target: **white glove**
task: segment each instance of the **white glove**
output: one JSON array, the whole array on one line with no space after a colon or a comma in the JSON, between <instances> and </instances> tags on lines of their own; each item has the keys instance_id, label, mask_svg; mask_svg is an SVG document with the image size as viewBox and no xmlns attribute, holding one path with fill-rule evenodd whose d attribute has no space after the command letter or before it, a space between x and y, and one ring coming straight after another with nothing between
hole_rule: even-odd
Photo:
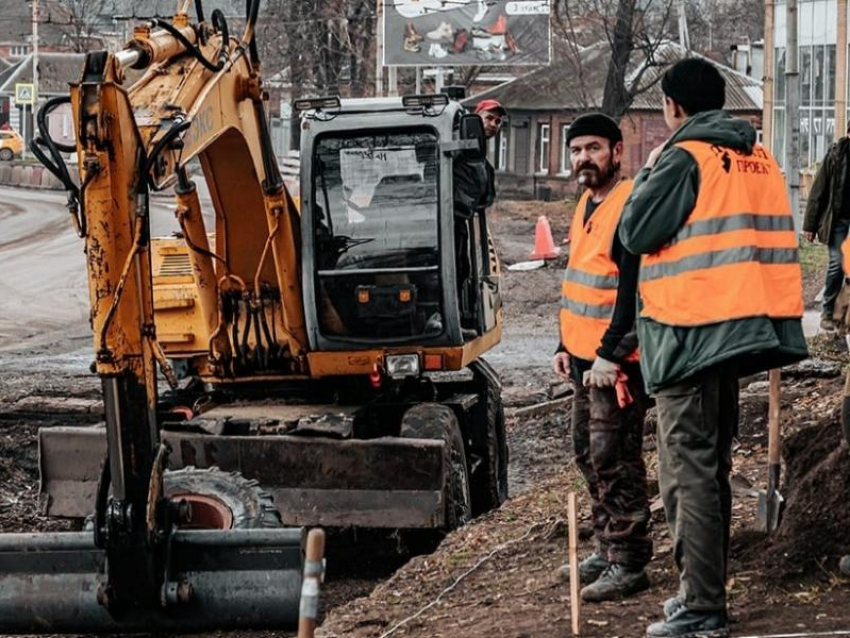
<instances>
[{"instance_id":1,"label":"white glove","mask_svg":"<svg viewBox=\"0 0 850 638\"><path fill-rule=\"evenodd\" d=\"M597 356L590 370L585 372L583 381L585 386L590 386L599 388L610 387L614 387L617 380L617 373L620 369L620 365Z\"/></svg>"}]
</instances>

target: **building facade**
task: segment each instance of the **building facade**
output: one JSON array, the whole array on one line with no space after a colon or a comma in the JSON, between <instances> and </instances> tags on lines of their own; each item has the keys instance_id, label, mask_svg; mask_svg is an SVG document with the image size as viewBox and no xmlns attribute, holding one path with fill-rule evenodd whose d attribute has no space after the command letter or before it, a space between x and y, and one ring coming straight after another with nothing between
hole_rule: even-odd
<instances>
[{"instance_id":1,"label":"building facade","mask_svg":"<svg viewBox=\"0 0 850 638\"><path fill-rule=\"evenodd\" d=\"M576 183L572 180L566 132L573 120L581 114L596 110L595 104L600 103L608 60L602 55L598 59L589 55L584 83L577 82L578 74L563 63L541 68L500 86L470 97L465 103L471 106L484 99L497 99L509 110L509 116L498 135L491 141L490 158L498 174L497 186L502 196L544 199L563 197L576 191ZM659 55L664 54L665 63L648 69L641 74L642 87L620 124L624 138L625 155L622 162L624 175L634 176L652 150L671 135L662 115L663 96L659 79L669 64L690 54L674 43L669 43ZM760 131L763 108L763 87L761 81L729 67L717 64L727 84L726 109L736 116L748 119ZM600 68L593 72L596 61Z\"/></svg>"},{"instance_id":2,"label":"building facade","mask_svg":"<svg viewBox=\"0 0 850 638\"><path fill-rule=\"evenodd\" d=\"M842 83L845 100L847 92L847 82L836 83L837 27L838 17L836 0L798 0L798 40L799 52L798 63L800 83L800 165L803 170L821 162L831 143L846 132L836 130L836 85ZM773 37L773 99L772 150L780 161L784 162L786 110L785 106L786 36L786 4L784 0L779 0L775 3Z\"/></svg>"}]
</instances>

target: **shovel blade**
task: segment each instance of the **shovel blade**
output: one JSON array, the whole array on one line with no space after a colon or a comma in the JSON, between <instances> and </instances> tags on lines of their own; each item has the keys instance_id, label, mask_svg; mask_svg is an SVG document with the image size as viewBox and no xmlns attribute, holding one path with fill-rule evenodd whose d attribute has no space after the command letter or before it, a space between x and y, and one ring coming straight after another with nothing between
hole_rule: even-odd
<instances>
[{"instance_id":1,"label":"shovel blade","mask_svg":"<svg viewBox=\"0 0 850 638\"><path fill-rule=\"evenodd\" d=\"M757 528L769 534L775 531L781 522L781 518L785 503L784 499L778 490L760 491L759 496L757 512Z\"/></svg>"}]
</instances>

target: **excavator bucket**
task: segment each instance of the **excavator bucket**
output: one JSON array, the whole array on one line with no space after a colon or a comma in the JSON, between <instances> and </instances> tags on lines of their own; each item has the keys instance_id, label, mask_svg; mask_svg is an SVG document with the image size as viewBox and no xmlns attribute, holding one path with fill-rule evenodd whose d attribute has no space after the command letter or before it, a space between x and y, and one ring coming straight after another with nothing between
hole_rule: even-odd
<instances>
[{"instance_id":1,"label":"excavator bucket","mask_svg":"<svg viewBox=\"0 0 850 638\"><path fill-rule=\"evenodd\" d=\"M301 529L178 530L172 537L170 577L160 596L159 606L134 608L114 617L101 602L105 580L105 554L95 547L92 532L0 535L0 631L4 634L39 633L111 633L165 631L200 631L224 629L292 628L297 626L300 599L303 533Z\"/></svg>"},{"instance_id":2,"label":"excavator bucket","mask_svg":"<svg viewBox=\"0 0 850 638\"><path fill-rule=\"evenodd\" d=\"M294 436L221 436L165 430L162 438L172 449L169 459L169 469L215 467L227 472L237 472L259 483L272 497L285 525L298 526L396 528L437 528L444 524L445 504L443 493L447 476L444 442L435 440L387 438L366 441ZM84 518L93 510L100 466L106 451L106 431L99 427L52 427L39 430L40 508L43 515L62 518ZM390 486L386 477L393 477Z\"/></svg>"}]
</instances>

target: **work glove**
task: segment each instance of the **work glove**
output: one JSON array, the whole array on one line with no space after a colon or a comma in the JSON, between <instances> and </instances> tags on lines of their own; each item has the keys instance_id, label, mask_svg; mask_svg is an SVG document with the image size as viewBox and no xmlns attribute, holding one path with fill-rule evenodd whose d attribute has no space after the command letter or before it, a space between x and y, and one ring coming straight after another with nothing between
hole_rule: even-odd
<instances>
[{"instance_id":1,"label":"work glove","mask_svg":"<svg viewBox=\"0 0 850 638\"><path fill-rule=\"evenodd\" d=\"M597 357L594 362L590 370L584 373L583 384L587 387L589 386L598 388L613 387L617 381L617 374L620 369L620 365L609 361L601 357Z\"/></svg>"}]
</instances>

